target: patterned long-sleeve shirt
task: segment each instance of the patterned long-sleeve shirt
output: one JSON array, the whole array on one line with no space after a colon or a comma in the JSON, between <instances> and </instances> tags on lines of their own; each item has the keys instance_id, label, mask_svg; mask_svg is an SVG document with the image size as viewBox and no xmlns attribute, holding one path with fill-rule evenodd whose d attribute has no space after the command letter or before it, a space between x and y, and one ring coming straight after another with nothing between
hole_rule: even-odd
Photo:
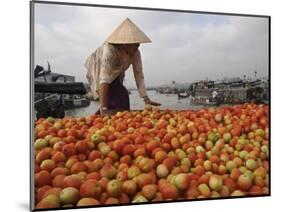
<instances>
[{"instance_id":1,"label":"patterned long-sleeve shirt","mask_svg":"<svg viewBox=\"0 0 281 212\"><path fill-rule=\"evenodd\" d=\"M119 76L124 79L126 69L127 70L131 64L132 65L135 79L136 83L139 93L140 97L143 97L147 95L145 87L141 56L141 55L138 49L134 55L128 54L124 49L115 47L113 44L105 43L88 57L85 63L85 66L87 70L87 78L90 84L92 93L94 97L98 97L99 84L106 83L110 84L112 82Z\"/></svg>"}]
</instances>

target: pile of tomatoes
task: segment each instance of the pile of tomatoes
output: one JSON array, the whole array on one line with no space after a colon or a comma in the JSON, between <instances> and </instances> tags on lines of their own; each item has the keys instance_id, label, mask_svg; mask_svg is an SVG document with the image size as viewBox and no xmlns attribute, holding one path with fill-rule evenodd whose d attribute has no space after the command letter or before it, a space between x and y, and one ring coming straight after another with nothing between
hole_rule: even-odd
<instances>
[{"instance_id":1,"label":"pile of tomatoes","mask_svg":"<svg viewBox=\"0 0 281 212\"><path fill-rule=\"evenodd\" d=\"M189 200L203 198L216 198L238 196L265 195L269 194L269 109L267 105L258 105L250 103L246 104L196 110L160 110L148 106L142 111L127 111L119 112L113 116L107 116L91 115L87 117L66 117L62 119L57 119L50 117L46 119L38 119L35 124L34 158L35 166L35 196L36 208L80 207L85 206L111 204L125 204L141 202L157 202L179 200Z\"/></svg>"}]
</instances>

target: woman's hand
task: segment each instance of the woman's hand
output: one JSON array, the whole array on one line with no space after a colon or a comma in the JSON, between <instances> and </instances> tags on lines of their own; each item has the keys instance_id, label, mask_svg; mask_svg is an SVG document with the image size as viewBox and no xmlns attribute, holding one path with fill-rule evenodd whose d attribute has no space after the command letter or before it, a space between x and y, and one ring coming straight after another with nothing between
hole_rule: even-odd
<instances>
[{"instance_id":1,"label":"woman's hand","mask_svg":"<svg viewBox=\"0 0 281 212\"><path fill-rule=\"evenodd\" d=\"M100 114L103 115L110 115L108 116L115 115L118 111L119 110L105 109L107 110L100 109Z\"/></svg>"},{"instance_id":2,"label":"woman's hand","mask_svg":"<svg viewBox=\"0 0 281 212\"><path fill-rule=\"evenodd\" d=\"M155 102L151 100L146 96L145 98L144 96L144 100L145 104L149 104L155 106L160 106L161 104L157 102Z\"/></svg>"}]
</instances>

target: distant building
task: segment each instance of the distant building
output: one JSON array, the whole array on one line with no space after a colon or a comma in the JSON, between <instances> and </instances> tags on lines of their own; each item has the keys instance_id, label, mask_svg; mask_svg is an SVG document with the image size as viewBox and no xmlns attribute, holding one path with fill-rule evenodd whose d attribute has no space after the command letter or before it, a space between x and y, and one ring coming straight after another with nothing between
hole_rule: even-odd
<instances>
[{"instance_id":1,"label":"distant building","mask_svg":"<svg viewBox=\"0 0 281 212\"><path fill-rule=\"evenodd\" d=\"M202 80L191 84L192 88L190 89L196 89L194 88L200 89L204 89L213 88L214 86L214 81L208 80Z\"/></svg>"},{"instance_id":2,"label":"distant building","mask_svg":"<svg viewBox=\"0 0 281 212\"><path fill-rule=\"evenodd\" d=\"M215 81L214 83L214 87L219 88L223 88L228 87L226 88L235 87L239 87L243 86L243 82L244 83L242 79L238 77L234 78L224 78L220 80Z\"/></svg>"}]
</instances>

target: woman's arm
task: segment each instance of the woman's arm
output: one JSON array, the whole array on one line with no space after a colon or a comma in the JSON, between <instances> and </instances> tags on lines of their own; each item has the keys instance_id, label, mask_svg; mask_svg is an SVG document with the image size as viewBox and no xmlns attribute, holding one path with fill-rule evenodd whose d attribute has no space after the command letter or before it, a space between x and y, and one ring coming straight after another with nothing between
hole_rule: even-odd
<instances>
[{"instance_id":1,"label":"woman's arm","mask_svg":"<svg viewBox=\"0 0 281 212\"><path fill-rule=\"evenodd\" d=\"M150 100L148 96L145 88L144 77L143 71L142 64L141 56L139 51L138 49L134 56L132 64L134 73L134 75L136 83L139 93L140 97L144 99L145 104L149 104L157 106L161 105L160 103L154 102Z\"/></svg>"},{"instance_id":2,"label":"woman's arm","mask_svg":"<svg viewBox=\"0 0 281 212\"><path fill-rule=\"evenodd\" d=\"M104 111L107 106L107 97L109 86L109 84L107 83L101 83L99 86L99 91L100 101L99 99L100 103L100 111L102 115Z\"/></svg>"},{"instance_id":3,"label":"woman's arm","mask_svg":"<svg viewBox=\"0 0 281 212\"><path fill-rule=\"evenodd\" d=\"M104 114L105 110L105 109L107 106L107 97L109 88L109 84L110 84L112 80L111 78L111 74L110 74L116 61L116 56L113 51L113 48L109 48L111 47L107 44L108 45L104 45L102 54L100 67L99 80L99 96L100 110L101 114Z\"/></svg>"},{"instance_id":4,"label":"woman's arm","mask_svg":"<svg viewBox=\"0 0 281 212\"><path fill-rule=\"evenodd\" d=\"M147 96L147 93L145 88L144 77L143 71L142 64L141 56L139 51L138 49L134 56L132 64L133 68L134 76L135 80L139 93L140 97L143 98Z\"/></svg>"}]
</instances>

